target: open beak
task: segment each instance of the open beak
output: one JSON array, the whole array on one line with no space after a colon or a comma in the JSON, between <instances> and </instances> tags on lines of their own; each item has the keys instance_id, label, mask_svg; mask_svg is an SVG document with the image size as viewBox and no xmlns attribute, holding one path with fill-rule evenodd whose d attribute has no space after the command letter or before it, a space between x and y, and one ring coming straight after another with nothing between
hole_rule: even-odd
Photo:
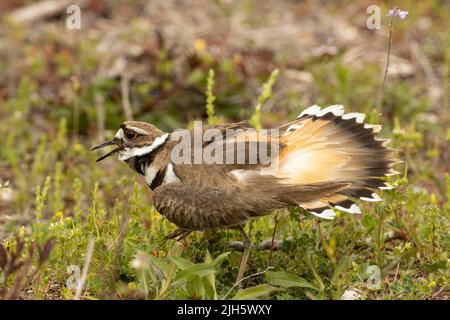
<instances>
[{"instance_id":1,"label":"open beak","mask_svg":"<svg viewBox=\"0 0 450 320\"><path fill-rule=\"evenodd\" d=\"M105 142L92 148L91 151L93 151L97 149L103 148L107 146L114 145L115 145L117 144L113 141L107 141L109 142Z\"/></svg>"},{"instance_id":2,"label":"open beak","mask_svg":"<svg viewBox=\"0 0 450 320\"><path fill-rule=\"evenodd\" d=\"M107 146L113 145L117 145L116 141L112 140L114 141L109 141L101 144L92 148L91 151L106 147ZM114 154L120 150L122 148L118 147L107 153L96 160L96 162L98 162Z\"/></svg>"}]
</instances>

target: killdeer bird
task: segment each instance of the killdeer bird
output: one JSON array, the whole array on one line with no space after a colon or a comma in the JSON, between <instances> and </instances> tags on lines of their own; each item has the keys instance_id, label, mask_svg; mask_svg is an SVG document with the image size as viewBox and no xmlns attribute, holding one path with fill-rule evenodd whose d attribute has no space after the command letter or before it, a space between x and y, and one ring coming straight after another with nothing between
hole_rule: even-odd
<instances>
[{"instance_id":1,"label":"killdeer bird","mask_svg":"<svg viewBox=\"0 0 450 320\"><path fill-rule=\"evenodd\" d=\"M355 202L359 200L372 202L381 201L375 190L392 188L382 177L399 173L392 169L395 162L394 151L386 147L387 141L376 139L376 134L381 130L381 126L364 123L365 114L359 113L344 113L343 105L335 105L324 108L314 105L303 111L297 119L278 128L275 134L263 137L273 152L263 161L258 154L256 163L250 161L255 151L244 150L247 154L243 161L217 163L197 163L193 158L195 143L190 142L182 155L191 162L180 162L173 154L180 156L180 141L174 138L180 131L166 133L149 123L133 121L124 122L113 139L93 148L93 150L112 145L117 147L101 157L97 161L117 153L119 158L144 177L146 182L153 191L153 202L157 210L170 221L179 227L170 237L180 238L192 231L225 228L237 228L243 236L244 248L237 281L242 280L252 243L242 226L251 219L269 214L275 210L290 206L298 206L323 219L332 219L336 216L335 209L352 214L360 214L361 210ZM204 151L214 145L222 147L242 142L248 147L250 143L263 141L262 136L251 131L245 122L202 128L202 135L213 128L214 132L208 140L196 145ZM239 157L239 148L232 148L232 155Z\"/></svg>"}]
</instances>

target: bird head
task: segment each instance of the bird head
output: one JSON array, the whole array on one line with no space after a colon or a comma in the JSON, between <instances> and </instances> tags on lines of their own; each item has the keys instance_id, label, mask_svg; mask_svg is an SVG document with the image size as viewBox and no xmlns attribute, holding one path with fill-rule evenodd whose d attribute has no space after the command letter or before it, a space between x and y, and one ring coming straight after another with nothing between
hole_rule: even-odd
<instances>
[{"instance_id":1,"label":"bird head","mask_svg":"<svg viewBox=\"0 0 450 320\"><path fill-rule=\"evenodd\" d=\"M126 161L132 158L146 155L155 150L166 142L169 134L163 132L153 125L145 122L131 121L125 121L120 127L113 139L103 143L91 149L94 150L114 145L116 148L97 159L98 162L118 152L118 159L122 161Z\"/></svg>"}]
</instances>

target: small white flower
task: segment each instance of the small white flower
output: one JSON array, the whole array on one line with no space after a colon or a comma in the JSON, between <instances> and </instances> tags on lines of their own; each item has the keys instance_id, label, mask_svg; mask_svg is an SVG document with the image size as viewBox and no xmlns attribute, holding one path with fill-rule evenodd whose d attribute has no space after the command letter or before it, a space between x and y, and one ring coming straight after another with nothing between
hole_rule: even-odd
<instances>
[{"instance_id":1,"label":"small white flower","mask_svg":"<svg viewBox=\"0 0 450 320\"><path fill-rule=\"evenodd\" d=\"M405 10L401 10L400 8L395 7L391 9L390 9L387 14L388 17L393 17L397 16L402 20L406 18L409 13L409 12Z\"/></svg>"},{"instance_id":2,"label":"small white flower","mask_svg":"<svg viewBox=\"0 0 450 320\"><path fill-rule=\"evenodd\" d=\"M397 14L400 18L401 19L405 19L407 16L409 12L408 11L404 11L400 9L397 10Z\"/></svg>"},{"instance_id":3,"label":"small white flower","mask_svg":"<svg viewBox=\"0 0 450 320\"><path fill-rule=\"evenodd\" d=\"M392 17L395 15L395 10L394 9L390 9L388 12L387 16Z\"/></svg>"}]
</instances>

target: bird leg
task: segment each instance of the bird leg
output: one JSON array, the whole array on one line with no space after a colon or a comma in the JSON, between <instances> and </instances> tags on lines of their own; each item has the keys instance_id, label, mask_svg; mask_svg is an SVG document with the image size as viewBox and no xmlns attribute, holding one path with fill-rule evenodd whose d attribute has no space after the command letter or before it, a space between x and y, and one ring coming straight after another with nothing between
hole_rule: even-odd
<instances>
[{"instance_id":1,"label":"bird leg","mask_svg":"<svg viewBox=\"0 0 450 320\"><path fill-rule=\"evenodd\" d=\"M169 234L164 238L169 239L173 239L177 241L179 241L188 235L193 231L191 230L181 228L177 228L177 229Z\"/></svg>"},{"instance_id":2,"label":"bird leg","mask_svg":"<svg viewBox=\"0 0 450 320\"><path fill-rule=\"evenodd\" d=\"M238 226L237 228L240 232L243 238L243 241L244 245L242 257L238 274L236 281L236 283L237 283L242 280L246 267L248 259L252 245L251 239L245 231L243 227L244 226Z\"/></svg>"}]
</instances>

